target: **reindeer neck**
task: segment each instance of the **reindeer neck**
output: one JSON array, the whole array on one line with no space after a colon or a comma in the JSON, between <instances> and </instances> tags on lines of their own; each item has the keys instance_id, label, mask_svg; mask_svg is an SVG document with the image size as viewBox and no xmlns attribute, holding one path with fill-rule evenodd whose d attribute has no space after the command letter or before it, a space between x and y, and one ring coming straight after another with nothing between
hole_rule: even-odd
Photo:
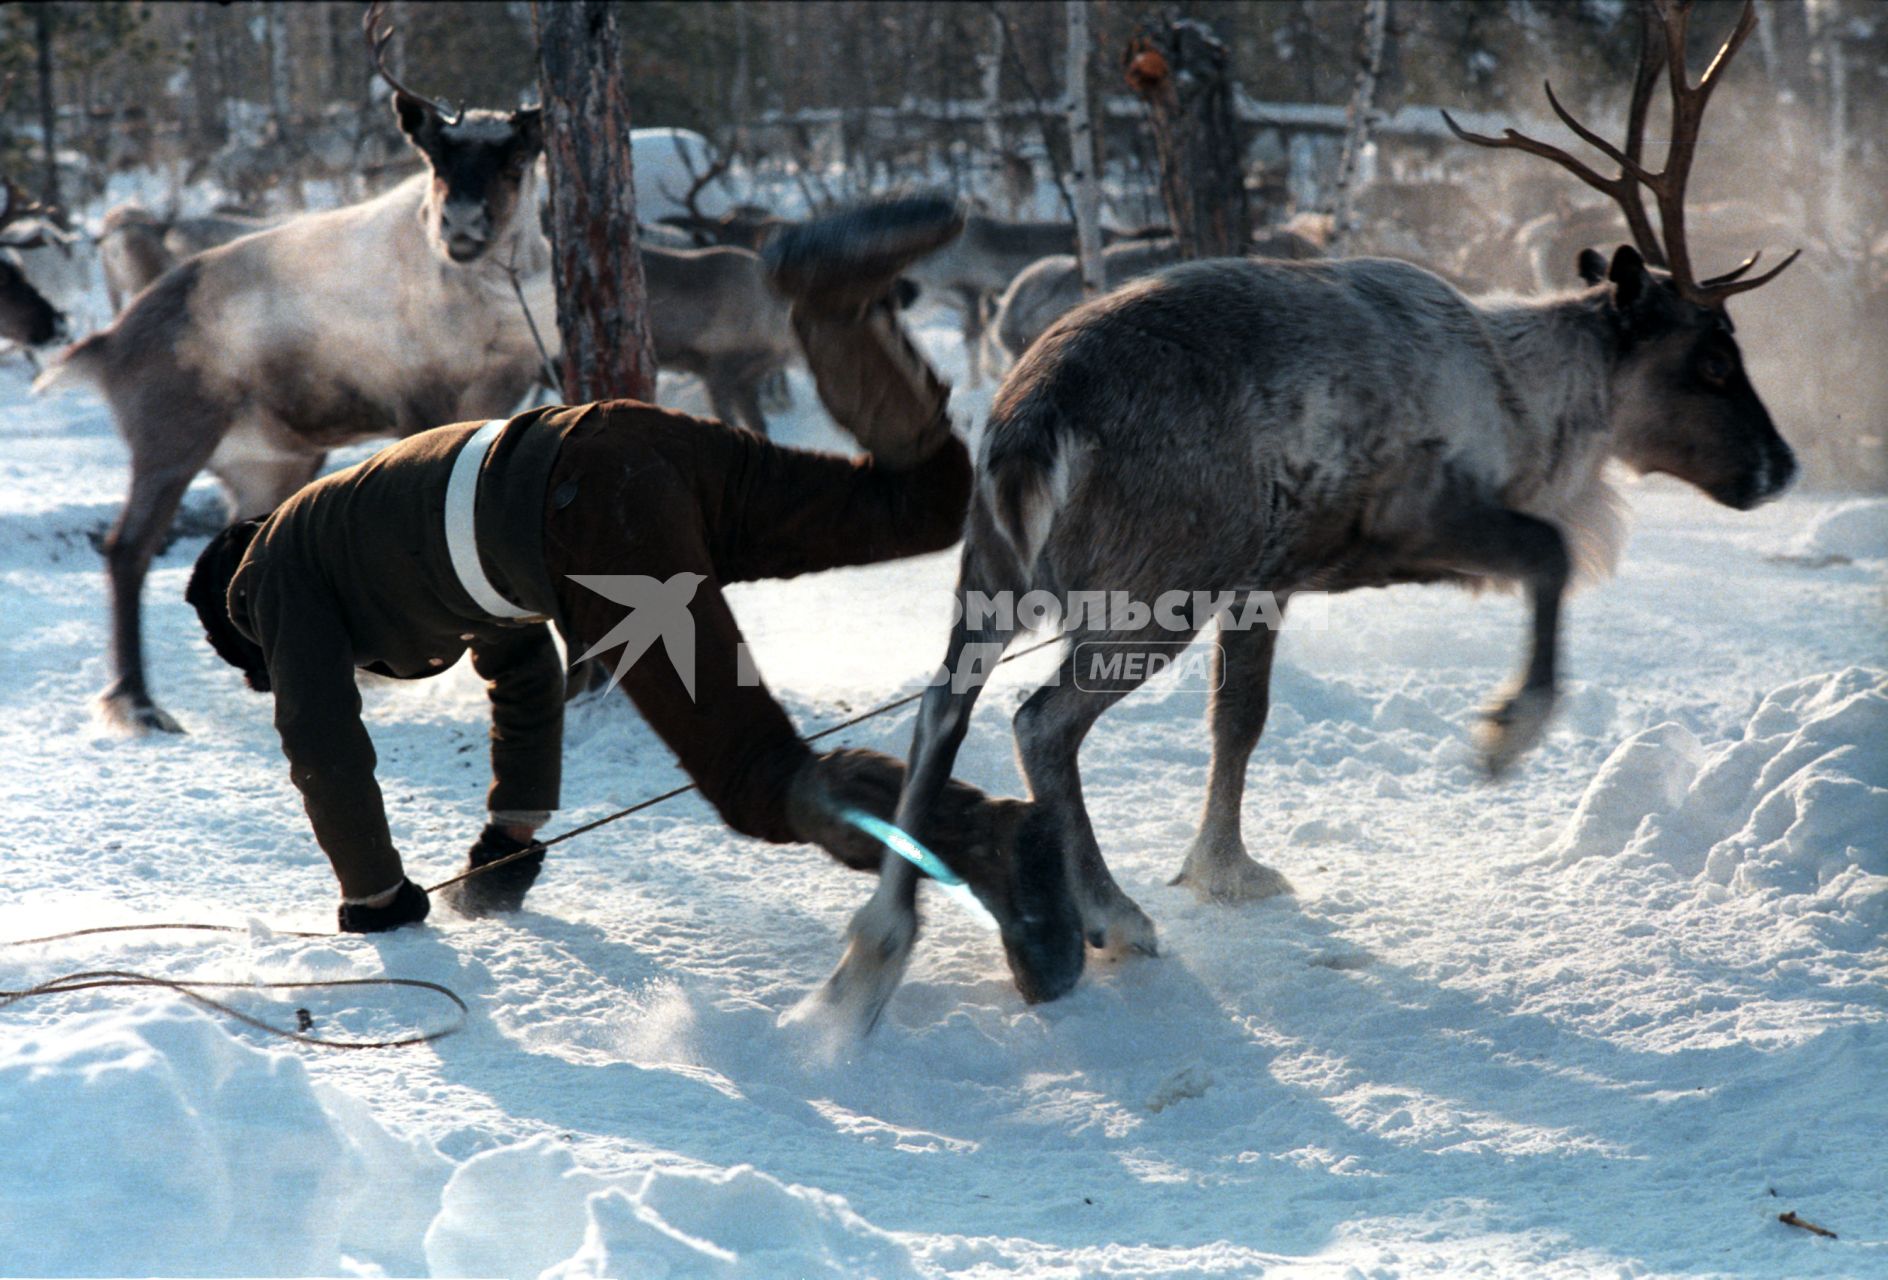
<instances>
[{"instance_id":1,"label":"reindeer neck","mask_svg":"<svg viewBox=\"0 0 1888 1280\"><path fill-rule=\"evenodd\" d=\"M1540 298L1500 298L1478 302L1490 334L1531 421L1546 429L1581 432L1605 431L1610 400L1609 385L1618 361L1618 339L1608 314L1603 290L1595 289Z\"/></svg>"},{"instance_id":2,"label":"reindeer neck","mask_svg":"<svg viewBox=\"0 0 1888 1280\"><path fill-rule=\"evenodd\" d=\"M1568 539L1578 578L1588 580L1607 575L1616 559L1623 532L1616 496L1605 476L1605 462L1611 451L1611 383L1619 362L1619 342L1603 290L1596 289L1541 298L1483 301L1480 306L1517 398L1525 410L1529 445L1517 455L1522 463L1503 498L1518 508L1554 522Z\"/></svg>"}]
</instances>

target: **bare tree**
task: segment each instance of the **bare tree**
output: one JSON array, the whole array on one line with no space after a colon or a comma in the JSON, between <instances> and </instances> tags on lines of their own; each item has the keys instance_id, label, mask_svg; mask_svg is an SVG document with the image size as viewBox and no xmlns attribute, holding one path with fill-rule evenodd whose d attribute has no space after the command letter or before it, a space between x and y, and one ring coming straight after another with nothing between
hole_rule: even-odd
<instances>
[{"instance_id":1,"label":"bare tree","mask_svg":"<svg viewBox=\"0 0 1888 1280\"><path fill-rule=\"evenodd\" d=\"M1250 234L1250 211L1244 184L1242 146L1231 107L1234 93L1228 49L1206 25L1193 19L1144 18L1126 53L1127 81L1148 104L1161 171L1161 190L1176 237L1186 258L1226 257L1243 253Z\"/></svg>"},{"instance_id":2,"label":"bare tree","mask_svg":"<svg viewBox=\"0 0 1888 1280\"><path fill-rule=\"evenodd\" d=\"M1099 220L1099 190L1095 138L1090 116L1088 82L1088 64L1091 53L1089 29L1089 0L1065 0L1067 25L1067 109L1077 245L1084 297L1096 297L1104 287Z\"/></svg>"},{"instance_id":3,"label":"bare tree","mask_svg":"<svg viewBox=\"0 0 1888 1280\"><path fill-rule=\"evenodd\" d=\"M628 101L614 6L603 0L567 0L532 5L538 38L558 325L562 340L561 382L566 400L575 403L622 397L654 401L656 375L653 342L647 319L645 279L637 244Z\"/></svg>"},{"instance_id":4,"label":"bare tree","mask_svg":"<svg viewBox=\"0 0 1888 1280\"><path fill-rule=\"evenodd\" d=\"M1354 228L1354 204L1362 158L1369 146L1376 121L1375 104L1388 25L1389 0L1366 0L1360 31L1358 67L1347 112L1347 127L1333 194L1333 226L1330 250L1334 256L1340 252L1343 241Z\"/></svg>"},{"instance_id":5,"label":"bare tree","mask_svg":"<svg viewBox=\"0 0 1888 1280\"><path fill-rule=\"evenodd\" d=\"M983 108L982 130L987 163L992 175L991 190L1000 188L1004 153L1001 113L1002 105L1002 68L1005 43L1005 25L1001 14L992 8L989 18L990 47L980 56ZM1014 207L1008 210L1009 216L1015 217Z\"/></svg>"},{"instance_id":6,"label":"bare tree","mask_svg":"<svg viewBox=\"0 0 1888 1280\"><path fill-rule=\"evenodd\" d=\"M1050 128L1051 110L1036 91L1034 83L1022 58L1016 33L1009 20L995 0L990 0L990 13L1004 28L1005 38L1000 48L1031 106L1039 129L1045 153L1061 203L1072 222L1076 216L1074 198L1068 187Z\"/></svg>"},{"instance_id":7,"label":"bare tree","mask_svg":"<svg viewBox=\"0 0 1888 1280\"><path fill-rule=\"evenodd\" d=\"M42 199L46 204L56 206L62 203L56 157L56 108L54 96L52 11L50 3L40 3L33 7L39 105L43 158Z\"/></svg>"}]
</instances>

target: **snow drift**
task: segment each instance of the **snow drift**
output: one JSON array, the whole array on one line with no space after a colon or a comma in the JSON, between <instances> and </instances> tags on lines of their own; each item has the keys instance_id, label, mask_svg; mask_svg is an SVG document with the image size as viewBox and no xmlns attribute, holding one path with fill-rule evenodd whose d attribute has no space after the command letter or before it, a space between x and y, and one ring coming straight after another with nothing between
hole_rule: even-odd
<instances>
[{"instance_id":1,"label":"snow drift","mask_svg":"<svg viewBox=\"0 0 1888 1280\"><path fill-rule=\"evenodd\" d=\"M1630 736L1613 751L1589 785L1567 830L1549 851L1562 865L1615 854L1629 862L1659 864L1711 895L1797 895L1796 910L1818 910L1845 921L1858 943L1878 944L1888 923L1888 671L1852 666L1842 671L1791 682L1763 698L1738 738L1707 749L1683 726L1668 722Z\"/></svg>"},{"instance_id":2,"label":"snow drift","mask_svg":"<svg viewBox=\"0 0 1888 1280\"><path fill-rule=\"evenodd\" d=\"M257 1049L232 1038L218 1021L174 1000L133 1010L76 1016L53 1035L30 1035L0 1047L0 1228L7 1275L291 1274L329 1271L345 1254L361 1253L392 1269L411 1268L423 1258L414 1213L428 1216L451 1165L427 1144L394 1138L357 1099L313 1083L297 1055Z\"/></svg>"}]
</instances>

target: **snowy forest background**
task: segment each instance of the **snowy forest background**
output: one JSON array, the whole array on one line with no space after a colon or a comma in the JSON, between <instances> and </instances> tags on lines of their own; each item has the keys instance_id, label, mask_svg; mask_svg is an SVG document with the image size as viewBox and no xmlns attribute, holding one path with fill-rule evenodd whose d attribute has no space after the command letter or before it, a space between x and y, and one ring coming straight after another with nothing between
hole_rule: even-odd
<instances>
[{"instance_id":1,"label":"snowy forest background","mask_svg":"<svg viewBox=\"0 0 1888 1280\"><path fill-rule=\"evenodd\" d=\"M962 191L1004 218L1066 218L1069 157L1064 6L1044 3L650 2L620 6L632 123L698 130L734 167L703 201L754 203L789 216L874 191L924 184ZM120 182L165 217L229 208L272 216L364 198L414 171L419 158L401 141L361 46L359 6L346 3L189 5L104 3L13 4L0 11L0 163L20 187L95 229ZM1812 483L1882 488L1888 368L1870 335L1888 327L1888 7L1866 0L1761 0L1758 32L1714 108L1692 190L1709 266L1721 270L1761 247L1774 256L1802 246L1805 259L1753 308L1745 350L1781 421L1795 424ZM1638 47L1638 19L1625 0L1508 0L1495 4L1390 3L1352 232L1341 250L1410 258L1473 290L1565 287L1576 248L1626 238L1613 207L1545 164L1461 145L1441 125L1439 106L1490 132L1511 123L1539 137L1566 136L1545 118L1544 75L1581 118L1616 131ZM1255 228L1333 209L1363 42L1366 0L1198 0L1162 10L1207 21L1229 50ZM393 3L393 58L402 75L452 103L509 107L537 96L530 4ZM1103 222L1123 229L1165 222L1147 110L1122 77L1122 53L1148 6L1128 0L1094 0L1088 90L1101 156ZM1733 0L1704 0L1691 27L1697 69L1735 19Z\"/></svg>"}]
</instances>

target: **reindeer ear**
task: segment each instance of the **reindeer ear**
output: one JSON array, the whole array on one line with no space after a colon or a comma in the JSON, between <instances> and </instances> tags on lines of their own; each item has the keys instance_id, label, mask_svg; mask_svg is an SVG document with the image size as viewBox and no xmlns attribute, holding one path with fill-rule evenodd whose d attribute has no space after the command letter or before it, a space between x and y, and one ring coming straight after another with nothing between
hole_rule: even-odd
<instances>
[{"instance_id":1,"label":"reindeer ear","mask_svg":"<svg viewBox=\"0 0 1888 1280\"><path fill-rule=\"evenodd\" d=\"M1594 249L1589 247L1581 250L1578 256L1577 269L1580 277L1587 285L1597 285L1606 278L1606 260Z\"/></svg>"},{"instance_id":2,"label":"reindeer ear","mask_svg":"<svg viewBox=\"0 0 1888 1280\"><path fill-rule=\"evenodd\" d=\"M397 89L392 96L392 108L401 132L419 149L430 154L437 139L440 122L436 111L427 103Z\"/></svg>"},{"instance_id":3,"label":"reindeer ear","mask_svg":"<svg viewBox=\"0 0 1888 1280\"><path fill-rule=\"evenodd\" d=\"M1637 249L1629 245L1622 245L1615 253L1606 277L1614 283L1617 303L1622 309L1632 307L1646 294L1650 281L1643 259Z\"/></svg>"},{"instance_id":4,"label":"reindeer ear","mask_svg":"<svg viewBox=\"0 0 1888 1280\"><path fill-rule=\"evenodd\" d=\"M543 149L542 109L538 106L514 111L511 118L518 140L517 145L523 154L529 157L536 157Z\"/></svg>"}]
</instances>

